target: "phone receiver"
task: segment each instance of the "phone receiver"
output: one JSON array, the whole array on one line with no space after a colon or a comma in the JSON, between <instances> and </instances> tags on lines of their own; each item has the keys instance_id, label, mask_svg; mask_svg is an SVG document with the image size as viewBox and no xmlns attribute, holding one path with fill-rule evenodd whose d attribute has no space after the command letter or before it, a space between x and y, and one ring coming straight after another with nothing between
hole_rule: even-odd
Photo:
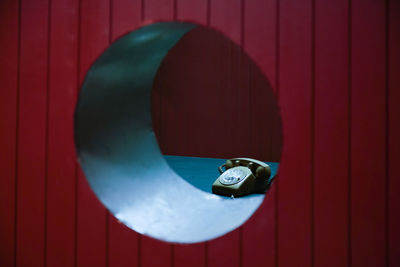
<instances>
[{"instance_id":1,"label":"phone receiver","mask_svg":"<svg viewBox=\"0 0 400 267\"><path fill-rule=\"evenodd\" d=\"M269 165L263 162L254 159L246 158L233 158L226 161L227 162L218 168L218 169L221 174L215 181L212 186L212 192L216 194L236 197L254 193L265 193L269 186L269 178L271 174L271 170Z\"/></svg>"}]
</instances>

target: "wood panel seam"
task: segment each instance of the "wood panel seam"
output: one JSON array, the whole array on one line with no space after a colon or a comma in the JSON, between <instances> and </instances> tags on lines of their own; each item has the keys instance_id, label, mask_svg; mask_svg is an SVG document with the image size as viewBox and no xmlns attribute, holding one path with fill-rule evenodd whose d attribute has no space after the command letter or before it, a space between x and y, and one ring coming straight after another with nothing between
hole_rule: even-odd
<instances>
[{"instance_id":1,"label":"wood panel seam","mask_svg":"<svg viewBox=\"0 0 400 267\"><path fill-rule=\"evenodd\" d=\"M78 101L77 98L79 94L80 88L81 56L81 48L80 50L81 42L81 34L82 12L82 0L78 0L78 11L77 36L76 67L77 65L76 82L77 86L76 91L76 102ZM74 262L75 267L79 266L78 265L78 233L79 235L78 228L78 208L79 210L78 204L79 198L78 194L79 178L79 169L78 160L76 159L74 164L75 166L75 185L74 191L75 196L74 202L75 200L75 217L74 224L75 238L74 243L75 247L74 256L75 257Z\"/></svg>"},{"instance_id":2,"label":"wood panel seam","mask_svg":"<svg viewBox=\"0 0 400 267\"><path fill-rule=\"evenodd\" d=\"M50 76L51 68L50 70L51 46L51 31L52 5L52 1L48 0L48 16L47 20L48 25L47 26L48 30L47 35L47 63L46 92L46 118L45 141L45 162L44 193L44 246L43 257L44 266L47 266L47 241L48 235L47 231L48 209L48 183L49 161L49 114L50 108L49 110L50 100Z\"/></svg>"},{"instance_id":3,"label":"wood panel seam","mask_svg":"<svg viewBox=\"0 0 400 267\"><path fill-rule=\"evenodd\" d=\"M385 0L385 31L386 29L385 36L386 40L385 49L385 132L385 194L385 247L385 266L389 267L390 263L390 237L389 228L390 212L389 191L390 182L389 175L389 152L390 148L389 143L389 133L390 129L389 122L390 117L389 110L389 83L390 49L390 29L390 14L389 10L390 4L390 0Z\"/></svg>"},{"instance_id":4,"label":"wood panel seam","mask_svg":"<svg viewBox=\"0 0 400 267\"><path fill-rule=\"evenodd\" d=\"M316 11L315 6L315 0L311 0L311 113L311 117L310 121L311 131L310 141L311 145L311 181L310 212L311 217L310 222L310 232L311 236L310 240L311 244L310 255L311 267L315 266L315 235L314 231L315 223L315 208L314 204L315 198L315 115L315 93L316 89L315 80L315 70L316 60L315 56L316 42L316 35L315 22L316 20L315 15Z\"/></svg>"},{"instance_id":5,"label":"wood panel seam","mask_svg":"<svg viewBox=\"0 0 400 267\"><path fill-rule=\"evenodd\" d=\"M276 0L276 24L275 28L276 28L275 32L276 36L275 44L276 48L275 76L276 96L279 104L280 102L279 96L280 88L280 1ZM274 239L275 251L275 266L278 267L279 265L279 219L278 221L279 215L279 207L278 203L279 197L279 171L277 179L276 178L274 182L275 186L275 192L274 209L275 207L274 216L275 240ZM283 146L285 140L283 136Z\"/></svg>"},{"instance_id":6,"label":"wood panel seam","mask_svg":"<svg viewBox=\"0 0 400 267\"><path fill-rule=\"evenodd\" d=\"M19 163L18 165L19 151L19 138L20 134L19 133L20 111L20 88L21 66L21 21L22 9L21 4L22 0L18 0L18 46L17 59L18 63L17 72L17 86L16 99L17 97L16 106L16 142L15 147L16 151L15 156L15 175L14 188L15 192L14 197L14 205L15 210L14 215L14 266L17 266L17 241L18 209L17 211L18 205L18 169Z\"/></svg>"},{"instance_id":7,"label":"wood panel seam","mask_svg":"<svg viewBox=\"0 0 400 267\"><path fill-rule=\"evenodd\" d=\"M352 180L351 176L352 168L351 162L352 152L352 138L351 134L352 118L352 109L351 111L352 105L352 0L348 0L348 61L348 267L352 266L352 202L351 204L352 198L352 192L351 194L352 186L351 184Z\"/></svg>"}]
</instances>

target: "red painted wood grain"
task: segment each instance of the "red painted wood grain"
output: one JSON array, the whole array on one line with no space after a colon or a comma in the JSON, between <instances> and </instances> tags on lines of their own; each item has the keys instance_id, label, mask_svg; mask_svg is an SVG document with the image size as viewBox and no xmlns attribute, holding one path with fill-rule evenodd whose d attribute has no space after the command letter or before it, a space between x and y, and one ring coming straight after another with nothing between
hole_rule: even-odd
<instances>
[{"instance_id":1,"label":"red painted wood grain","mask_svg":"<svg viewBox=\"0 0 400 267\"><path fill-rule=\"evenodd\" d=\"M352 1L351 8L351 30L352 34L351 47L351 147L350 155L351 165L351 201L350 205L351 215L351 266L384 266L386 262L386 238L385 234L386 216L385 199L386 177L386 89L386 30L385 6L374 1Z\"/></svg>"},{"instance_id":2,"label":"red painted wood grain","mask_svg":"<svg viewBox=\"0 0 400 267\"><path fill-rule=\"evenodd\" d=\"M171 20L174 18L175 8L175 4L174 0L144 0L143 13L142 15L145 22L148 21Z\"/></svg>"},{"instance_id":3,"label":"red painted wood grain","mask_svg":"<svg viewBox=\"0 0 400 267\"><path fill-rule=\"evenodd\" d=\"M22 0L0 2L0 85L0 266L72 266L240 266L386 266L398 266L400 262L399 172L396 167L399 160L399 51L400 29L398 16L400 9L398 1L317 1L237 0L233 1L115 0L88 1L78 0ZM211 24L244 48L265 74L274 90L278 90L283 117L284 135L284 155L279 178L259 210L243 227L217 240L193 245L170 245L136 234L109 215L94 195L73 159L72 116L76 95L77 79L82 80L92 62L108 46L109 42L139 25L140 20L167 20L174 18ZM211 79L220 80L218 98L203 115L207 118L214 118L220 101L234 105L240 98L262 102L262 77L240 57L235 57L234 47L219 47L228 60L210 68L208 73L192 73L182 78L170 76L172 84L184 87L189 80L207 74ZM193 145L193 151L187 145L175 146L170 131L163 126L193 124L188 116L175 117L183 121L172 121L173 111L169 105L160 102L156 122L163 148L189 154L199 151L222 156L220 150L203 142ZM251 123L252 146L264 137L255 122ZM202 99L200 85L180 96ZM248 114L265 112L262 106L250 105ZM264 148L247 152L262 157L271 142ZM235 142L241 135L229 134L226 143ZM230 72L219 72L217 68L230 68ZM246 152L246 146L241 146L237 151ZM334 174L339 167L343 175ZM187 105L182 107L189 109L197 105ZM224 136L218 133L207 138ZM253 100L254 94L261 96Z\"/></svg>"},{"instance_id":4,"label":"red painted wood grain","mask_svg":"<svg viewBox=\"0 0 400 267\"><path fill-rule=\"evenodd\" d=\"M144 266L142 267L149 266L172 266L173 259L172 256L174 252L173 245L168 243L157 240L143 235L141 236L140 255L140 266Z\"/></svg>"},{"instance_id":5,"label":"red painted wood grain","mask_svg":"<svg viewBox=\"0 0 400 267\"><path fill-rule=\"evenodd\" d=\"M274 102L274 97L270 95L273 91L277 92L276 73L277 60L276 53L276 30L277 6L275 1L268 1L261 3L254 1L246 1L244 8L244 48L257 63L261 69L259 70L253 65L250 69L250 117L251 151L249 151L251 157L272 161L280 160L270 154L273 145L280 137L276 140L271 136L275 131L270 130L275 128L273 124L261 122L260 117L264 122L268 120L268 107L271 101ZM277 183L274 183L272 190L269 191L262 205L243 227L242 256L242 262L243 266L263 266L267 261L271 266L275 265L276 246L276 223L275 219L276 205L276 189ZM266 84L261 75L265 74L270 84ZM280 154L278 149L276 155Z\"/></svg>"},{"instance_id":6,"label":"red painted wood grain","mask_svg":"<svg viewBox=\"0 0 400 267\"><path fill-rule=\"evenodd\" d=\"M399 227L400 223L400 172L398 167L400 164L400 143L399 139L400 133L400 75L399 77L400 69L400 2L391 0L388 6L388 18L387 22L388 32L387 56L388 64L388 89L387 100L388 138L387 142L388 168L388 180L386 193L388 218L386 233L388 241L387 254L388 266L392 267L396 266L400 266L400 231Z\"/></svg>"},{"instance_id":7,"label":"red painted wood grain","mask_svg":"<svg viewBox=\"0 0 400 267\"><path fill-rule=\"evenodd\" d=\"M112 41L119 38L123 35L136 29L140 26L142 14L142 1L138 0L130 1L132 0L112 0L110 8L111 8L111 25L110 29L111 31Z\"/></svg>"},{"instance_id":8,"label":"red painted wood grain","mask_svg":"<svg viewBox=\"0 0 400 267\"><path fill-rule=\"evenodd\" d=\"M315 79L314 146L314 199L313 203L314 211L314 266L347 266L349 258L349 210L348 206L349 180L349 87L349 16L348 1L339 1L333 2L321 0L315 2L315 34L314 41Z\"/></svg>"},{"instance_id":9,"label":"red painted wood grain","mask_svg":"<svg viewBox=\"0 0 400 267\"><path fill-rule=\"evenodd\" d=\"M109 225L107 219L108 214L105 208L96 197L90 187L80 167L78 170L77 207L77 266L106 266L108 261L108 237ZM84 1L80 2L80 8L79 19L80 23L79 34L79 75L80 85L89 68L94 61L105 49L109 45L110 15L110 0L103 0L101 1Z\"/></svg>"},{"instance_id":10,"label":"red painted wood grain","mask_svg":"<svg viewBox=\"0 0 400 267\"><path fill-rule=\"evenodd\" d=\"M251 88L250 86L251 111L251 135L252 145L250 153L252 157L267 160L268 156L268 152L272 145L277 142L272 136L269 140L267 133L275 132L269 129L270 126L264 123L260 123L260 118L266 118L267 105L271 98L262 83L261 74L265 75L270 84L271 89L277 94L278 86L276 78L278 58L277 53L277 37L278 31L277 26L278 5L277 1L257 1L251 0L244 2L244 49L257 64L260 69L261 73L256 72L254 67L251 69L250 76ZM276 211L277 182L275 182L272 188L266 196L261 206L243 227L242 254L242 262L243 266L263 266L267 263L272 266L276 266L276 234L277 228L275 215Z\"/></svg>"},{"instance_id":11,"label":"red painted wood grain","mask_svg":"<svg viewBox=\"0 0 400 267\"><path fill-rule=\"evenodd\" d=\"M194 0L190 1L180 0L176 0L176 19L182 21L189 21L197 23L204 25L207 24L208 11L208 4L207 0Z\"/></svg>"},{"instance_id":12,"label":"red painted wood grain","mask_svg":"<svg viewBox=\"0 0 400 267\"><path fill-rule=\"evenodd\" d=\"M207 264L206 266L214 267L221 266L240 266L241 262L241 238L240 229L237 229L219 238L212 240L208 242Z\"/></svg>"},{"instance_id":13,"label":"red painted wood grain","mask_svg":"<svg viewBox=\"0 0 400 267\"><path fill-rule=\"evenodd\" d=\"M229 1L223 0L210 0L209 12L210 22L210 26L220 31L232 40L238 45L242 45L242 1L238 0Z\"/></svg>"},{"instance_id":14,"label":"red painted wood grain","mask_svg":"<svg viewBox=\"0 0 400 267\"><path fill-rule=\"evenodd\" d=\"M278 264L283 267L290 266L310 266L312 262L312 223L311 219L312 211L312 138L312 19L312 6L311 1L294 1L288 0L279 2L279 96L283 121L284 133L284 144L279 179L278 208Z\"/></svg>"},{"instance_id":15,"label":"red painted wood grain","mask_svg":"<svg viewBox=\"0 0 400 267\"><path fill-rule=\"evenodd\" d=\"M258 66L271 84L273 88L276 92L277 88L276 75L278 71L277 66L278 55L277 40L279 30L277 22L278 16L278 2L275 0L262 1L256 0L246 0L243 7L244 21L243 46L245 50L251 58Z\"/></svg>"},{"instance_id":16,"label":"red painted wood grain","mask_svg":"<svg viewBox=\"0 0 400 267\"><path fill-rule=\"evenodd\" d=\"M30 1L21 1L21 34L20 61L19 113L18 124L18 152L17 171L17 191L16 252L16 266L43 266L45 257L45 211L46 161L46 154L47 138L46 134L47 122L47 94L48 78L47 74L48 54L48 1L42 1L34 3Z\"/></svg>"},{"instance_id":17,"label":"red painted wood grain","mask_svg":"<svg viewBox=\"0 0 400 267\"><path fill-rule=\"evenodd\" d=\"M133 267L135 266L139 266L139 261L140 257L139 252L139 241L138 234L120 222L113 216L111 214L108 218L109 222L109 237L108 254L108 266L112 267L127 266Z\"/></svg>"},{"instance_id":18,"label":"red painted wood grain","mask_svg":"<svg viewBox=\"0 0 400 267\"><path fill-rule=\"evenodd\" d=\"M276 266L276 255L277 251L276 246L276 223L275 219L276 201L276 194L277 188L275 182L274 184L265 197L264 201L260 207L248 221L243 225L243 235L241 248L242 258L242 266L267 266Z\"/></svg>"},{"instance_id":19,"label":"red painted wood grain","mask_svg":"<svg viewBox=\"0 0 400 267\"><path fill-rule=\"evenodd\" d=\"M207 258L206 251L206 246L204 242L201 243L184 245L175 245L174 249L173 264L174 267L184 266L188 266L199 267L206 266L206 256Z\"/></svg>"},{"instance_id":20,"label":"red painted wood grain","mask_svg":"<svg viewBox=\"0 0 400 267\"><path fill-rule=\"evenodd\" d=\"M18 83L19 53L18 49L19 45L19 3L15 1L2 1L0 4L0 16L2 19L0 25L0 83L2 87L0 91L0 173L1 173L0 186L0 263L6 266L14 266L15 258L15 196L17 146L18 100Z\"/></svg>"},{"instance_id":21,"label":"red painted wood grain","mask_svg":"<svg viewBox=\"0 0 400 267\"><path fill-rule=\"evenodd\" d=\"M76 191L76 157L73 139L73 120L74 108L77 95L76 87L78 78L77 67L78 37L78 19L79 5L78 1L53 0L50 6L49 57L49 75L48 105L47 116L48 120L47 133L47 170L46 232L46 265L51 266L73 266L75 262L75 219L76 211L75 207Z\"/></svg>"}]
</instances>

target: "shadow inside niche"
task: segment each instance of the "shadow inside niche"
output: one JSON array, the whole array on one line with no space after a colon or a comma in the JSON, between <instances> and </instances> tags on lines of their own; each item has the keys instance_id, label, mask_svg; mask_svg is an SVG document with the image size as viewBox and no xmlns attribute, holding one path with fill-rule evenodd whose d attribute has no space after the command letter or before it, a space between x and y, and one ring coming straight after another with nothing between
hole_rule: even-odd
<instances>
[{"instance_id":1,"label":"shadow inside niche","mask_svg":"<svg viewBox=\"0 0 400 267\"><path fill-rule=\"evenodd\" d=\"M169 164L180 176L193 185L207 192L211 192L211 186L213 182L219 175L217 167L224 163L224 159L239 157L251 157L267 162L273 166L273 175L276 173L281 155L282 141L282 124L278 104L272 88L260 69L241 48L228 38L220 33L207 27L199 26L184 35L181 39L168 53L161 64L154 81L152 95L152 116L153 126L162 152L166 157Z\"/></svg>"}]
</instances>

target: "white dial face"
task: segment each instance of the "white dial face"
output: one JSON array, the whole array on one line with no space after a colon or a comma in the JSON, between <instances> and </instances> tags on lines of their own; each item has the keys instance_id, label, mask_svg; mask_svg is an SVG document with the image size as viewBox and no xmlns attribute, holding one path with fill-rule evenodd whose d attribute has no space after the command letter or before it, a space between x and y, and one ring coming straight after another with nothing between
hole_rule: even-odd
<instances>
[{"instance_id":1,"label":"white dial face","mask_svg":"<svg viewBox=\"0 0 400 267\"><path fill-rule=\"evenodd\" d=\"M222 174L219 178L219 180L222 184L229 185L235 184L241 181L248 175L249 169L246 167L245 167L239 166L241 167L236 167L229 169Z\"/></svg>"}]
</instances>

